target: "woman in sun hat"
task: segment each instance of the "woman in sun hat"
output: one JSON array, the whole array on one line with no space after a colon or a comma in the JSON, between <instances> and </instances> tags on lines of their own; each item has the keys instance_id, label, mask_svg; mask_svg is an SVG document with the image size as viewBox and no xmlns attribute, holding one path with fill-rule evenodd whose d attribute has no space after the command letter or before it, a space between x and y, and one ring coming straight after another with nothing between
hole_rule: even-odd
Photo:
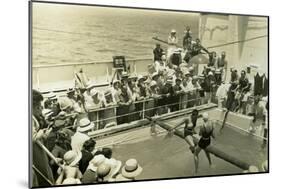
<instances>
[{"instance_id":1,"label":"woman in sun hat","mask_svg":"<svg viewBox=\"0 0 281 189\"><path fill-rule=\"evenodd\" d=\"M78 164L81 159L82 155L80 151L80 153L76 153L75 151L69 151L64 154L64 163L65 163L63 168L61 171L60 175L57 180L56 183L58 185L62 184L63 183L65 179L71 179L69 178L78 179L80 180L82 177L82 175L79 169Z\"/></svg>"},{"instance_id":2,"label":"woman in sun hat","mask_svg":"<svg viewBox=\"0 0 281 189\"><path fill-rule=\"evenodd\" d=\"M109 173L104 177L104 181L112 182L116 180L116 177L120 170L122 165L122 162L113 158L109 159L106 159L105 163L111 166L109 167L111 168Z\"/></svg>"},{"instance_id":3,"label":"woman in sun hat","mask_svg":"<svg viewBox=\"0 0 281 189\"><path fill-rule=\"evenodd\" d=\"M104 155L100 154L99 155L95 155L93 159L90 161L88 166L87 169L83 175L82 180L81 178L82 183L86 184L89 183L93 183L97 182L97 170L99 166L100 165L105 162L106 158L105 159Z\"/></svg>"},{"instance_id":4,"label":"woman in sun hat","mask_svg":"<svg viewBox=\"0 0 281 189\"><path fill-rule=\"evenodd\" d=\"M130 181L135 180L137 176L139 176L142 172L143 169L142 168L139 164L136 159L128 159L125 164L122 168L121 170L121 174L117 175L116 180L117 181Z\"/></svg>"}]
</instances>

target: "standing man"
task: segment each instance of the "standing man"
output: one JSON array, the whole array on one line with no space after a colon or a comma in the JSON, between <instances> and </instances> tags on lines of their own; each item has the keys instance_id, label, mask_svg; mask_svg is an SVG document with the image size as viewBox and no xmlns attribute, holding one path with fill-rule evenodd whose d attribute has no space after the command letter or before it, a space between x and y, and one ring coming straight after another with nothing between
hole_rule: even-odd
<instances>
[{"instance_id":1,"label":"standing man","mask_svg":"<svg viewBox=\"0 0 281 189\"><path fill-rule=\"evenodd\" d=\"M161 58L164 52L159 43L158 44L157 42L156 47L153 51L154 57L154 62L163 60Z\"/></svg>"},{"instance_id":2,"label":"standing man","mask_svg":"<svg viewBox=\"0 0 281 189\"><path fill-rule=\"evenodd\" d=\"M172 29L170 34L168 38L168 43L167 56L168 62L171 62L171 58L173 54L177 47L178 41L178 39L176 35L176 30L174 29Z\"/></svg>"},{"instance_id":3,"label":"standing man","mask_svg":"<svg viewBox=\"0 0 281 189\"><path fill-rule=\"evenodd\" d=\"M194 156L195 168L195 175L198 171L199 159L198 155L203 149L209 162L210 167L212 166L212 162L211 159L210 154L206 149L211 143L211 137L214 138L215 138L214 133L213 134L214 129L213 122L209 121L209 118L208 113L203 113L203 124L200 128L200 129L199 133L200 137L198 144L195 148Z\"/></svg>"},{"instance_id":4,"label":"standing man","mask_svg":"<svg viewBox=\"0 0 281 189\"><path fill-rule=\"evenodd\" d=\"M54 180L51 168L49 164L49 160L46 152L41 148L40 143L43 144L46 140L52 129L46 128L41 124L45 122L43 115L42 117L42 110L43 108L41 104L43 100L43 97L39 91L33 89L32 94L33 97L32 102L32 113L33 111L32 120L32 145L33 157L32 162L33 170L32 181L33 179L32 187L45 186L51 186L54 182Z\"/></svg>"},{"instance_id":5,"label":"standing man","mask_svg":"<svg viewBox=\"0 0 281 189\"><path fill-rule=\"evenodd\" d=\"M221 70L221 72L223 80L224 82L226 79L227 67L228 61L226 59L226 53L227 52L223 51L217 61L217 68Z\"/></svg>"}]
</instances>

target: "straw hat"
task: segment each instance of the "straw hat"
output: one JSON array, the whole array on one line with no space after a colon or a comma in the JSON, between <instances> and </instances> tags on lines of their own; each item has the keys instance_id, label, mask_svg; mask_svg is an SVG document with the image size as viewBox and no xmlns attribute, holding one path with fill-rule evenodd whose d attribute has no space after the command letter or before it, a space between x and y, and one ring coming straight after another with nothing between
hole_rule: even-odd
<instances>
[{"instance_id":1,"label":"straw hat","mask_svg":"<svg viewBox=\"0 0 281 189\"><path fill-rule=\"evenodd\" d=\"M124 71L123 71L121 75L122 78L128 78L129 76L128 72Z\"/></svg>"},{"instance_id":2,"label":"straw hat","mask_svg":"<svg viewBox=\"0 0 281 189\"><path fill-rule=\"evenodd\" d=\"M66 163L70 166L74 166L78 164L77 163L81 160L82 156L82 154L79 150L79 152L71 151L73 150L69 151L64 154L64 158L63 158Z\"/></svg>"},{"instance_id":3,"label":"straw hat","mask_svg":"<svg viewBox=\"0 0 281 189\"><path fill-rule=\"evenodd\" d=\"M61 97L61 99L60 97L58 101L59 103L60 109L63 111L67 109L67 108L71 108L73 105L72 101L70 99L66 97Z\"/></svg>"},{"instance_id":4,"label":"straw hat","mask_svg":"<svg viewBox=\"0 0 281 189\"><path fill-rule=\"evenodd\" d=\"M173 80L172 79L168 79L166 82L167 84L171 84L172 85L173 84Z\"/></svg>"},{"instance_id":5,"label":"straw hat","mask_svg":"<svg viewBox=\"0 0 281 189\"><path fill-rule=\"evenodd\" d=\"M114 80L112 84L114 85L116 83L121 83L121 81L119 80Z\"/></svg>"},{"instance_id":6,"label":"straw hat","mask_svg":"<svg viewBox=\"0 0 281 189\"><path fill-rule=\"evenodd\" d=\"M172 28L171 33L176 33L176 31L177 30L173 29Z\"/></svg>"},{"instance_id":7,"label":"straw hat","mask_svg":"<svg viewBox=\"0 0 281 189\"><path fill-rule=\"evenodd\" d=\"M154 77L158 76L159 74L156 72L153 73L151 78L154 79Z\"/></svg>"},{"instance_id":8,"label":"straw hat","mask_svg":"<svg viewBox=\"0 0 281 189\"><path fill-rule=\"evenodd\" d=\"M208 72L208 76L213 76L213 72L209 71L211 72Z\"/></svg>"},{"instance_id":9,"label":"straw hat","mask_svg":"<svg viewBox=\"0 0 281 189\"><path fill-rule=\"evenodd\" d=\"M248 167L250 168L248 170L244 170L243 173L254 173L259 172L259 170L256 166L252 165Z\"/></svg>"},{"instance_id":10,"label":"straw hat","mask_svg":"<svg viewBox=\"0 0 281 189\"><path fill-rule=\"evenodd\" d=\"M152 87L157 85L157 82L153 80L152 82L151 80L150 87Z\"/></svg>"},{"instance_id":11,"label":"straw hat","mask_svg":"<svg viewBox=\"0 0 281 189\"><path fill-rule=\"evenodd\" d=\"M144 81L145 80L144 76L140 75L138 76L138 80L136 81L140 82L141 80Z\"/></svg>"},{"instance_id":12,"label":"straw hat","mask_svg":"<svg viewBox=\"0 0 281 189\"><path fill-rule=\"evenodd\" d=\"M83 118L79 121L79 125L77 129L78 132L85 132L90 130L94 128L94 123L90 122L91 121L87 118Z\"/></svg>"},{"instance_id":13,"label":"straw hat","mask_svg":"<svg viewBox=\"0 0 281 189\"><path fill-rule=\"evenodd\" d=\"M67 92L65 93L70 94L75 92L76 91L72 88L67 89Z\"/></svg>"},{"instance_id":14,"label":"straw hat","mask_svg":"<svg viewBox=\"0 0 281 189\"><path fill-rule=\"evenodd\" d=\"M94 96L99 92L95 89L91 89L90 91L90 95L93 96Z\"/></svg>"},{"instance_id":15,"label":"straw hat","mask_svg":"<svg viewBox=\"0 0 281 189\"><path fill-rule=\"evenodd\" d=\"M208 113L203 113L202 115L203 119L208 119L209 117Z\"/></svg>"},{"instance_id":16,"label":"straw hat","mask_svg":"<svg viewBox=\"0 0 281 189\"><path fill-rule=\"evenodd\" d=\"M121 171L123 176L127 178L134 178L139 175L140 175L143 169L142 168L138 163L136 159L131 159L127 160Z\"/></svg>"},{"instance_id":17,"label":"straw hat","mask_svg":"<svg viewBox=\"0 0 281 189\"><path fill-rule=\"evenodd\" d=\"M100 154L95 156L94 157L89 163L88 169L92 170L92 171L96 172L98 168L98 166L105 162L106 158L105 159L104 155Z\"/></svg>"},{"instance_id":18,"label":"straw hat","mask_svg":"<svg viewBox=\"0 0 281 189\"><path fill-rule=\"evenodd\" d=\"M106 163L103 163L99 165L97 169L97 173L98 177L103 178L107 176L107 174L108 176L111 170L111 166L110 165Z\"/></svg>"},{"instance_id":19,"label":"straw hat","mask_svg":"<svg viewBox=\"0 0 281 189\"><path fill-rule=\"evenodd\" d=\"M109 180L113 178L120 170L122 165L122 162L113 158L109 159L106 159L105 164L111 165L109 166L111 167L110 171L107 176L104 177L104 180Z\"/></svg>"}]
</instances>

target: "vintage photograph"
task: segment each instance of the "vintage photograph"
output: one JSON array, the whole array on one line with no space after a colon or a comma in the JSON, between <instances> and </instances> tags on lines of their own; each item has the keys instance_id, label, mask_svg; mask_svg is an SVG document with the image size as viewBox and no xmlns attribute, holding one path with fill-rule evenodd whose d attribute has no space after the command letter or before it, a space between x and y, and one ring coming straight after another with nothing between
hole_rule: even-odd
<instances>
[{"instance_id":1,"label":"vintage photograph","mask_svg":"<svg viewBox=\"0 0 281 189\"><path fill-rule=\"evenodd\" d=\"M30 188L44 187L138 181L261 173L268 173L268 156L269 74L268 41L269 16L243 15L194 11L165 10L63 3L37 2L30 2L30 47L31 101L30 106L32 111L30 129Z\"/></svg>"}]
</instances>

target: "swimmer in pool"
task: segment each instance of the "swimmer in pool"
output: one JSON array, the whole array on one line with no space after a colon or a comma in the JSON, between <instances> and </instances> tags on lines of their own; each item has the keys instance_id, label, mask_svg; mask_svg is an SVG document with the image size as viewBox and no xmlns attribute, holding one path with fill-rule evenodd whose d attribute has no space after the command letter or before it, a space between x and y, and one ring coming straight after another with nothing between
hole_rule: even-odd
<instances>
[{"instance_id":1,"label":"swimmer in pool","mask_svg":"<svg viewBox=\"0 0 281 189\"><path fill-rule=\"evenodd\" d=\"M199 131L200 138L198 144L195 148L194 156L195 168L195 174L197 174L198 170L199 161L199 157L198 156L202 149L204 151L209 162L210 167L212 167L212 163L211 159L210 154L206 149L211 143L211 137L214 138L215 138L214 133L213 134L214 129L213 122L210 121L207 113L203 113L203 119L204 123L203 124L200 128L200 133Z\"/></svg>"}]
</instances>

